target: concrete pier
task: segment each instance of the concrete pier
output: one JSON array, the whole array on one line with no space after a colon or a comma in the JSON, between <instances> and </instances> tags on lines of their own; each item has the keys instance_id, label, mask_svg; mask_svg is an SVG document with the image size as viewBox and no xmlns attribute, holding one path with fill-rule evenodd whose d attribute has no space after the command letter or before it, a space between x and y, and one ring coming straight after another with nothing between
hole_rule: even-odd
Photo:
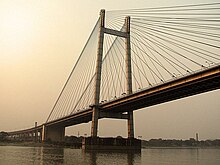
<instances>
[{"instance_id":1,"label":"concrete pier","mask_svg":"<svg viewBox=\"0 0 220 165\"><path fill-rule=\"evenodd\" d=\"M82 142L82 149L87 150L139 150L140 152L141 148L141 140L133 138L105 138L95 137L97 138L89 137L85 137Z\"/></svg>"},{"instance_id":2,"label":"concrete pier","mask_svg":"<svg viewBox=\"0 0 220 165\"><path fill-rule=\"evenodd\" d=\"M57 127L49 126L51 127L46 127L45 134L45 141L59 142L63 142L64 141L65 133L65 127L61 126L55 126Z\"/></svg>"}]
</instances>

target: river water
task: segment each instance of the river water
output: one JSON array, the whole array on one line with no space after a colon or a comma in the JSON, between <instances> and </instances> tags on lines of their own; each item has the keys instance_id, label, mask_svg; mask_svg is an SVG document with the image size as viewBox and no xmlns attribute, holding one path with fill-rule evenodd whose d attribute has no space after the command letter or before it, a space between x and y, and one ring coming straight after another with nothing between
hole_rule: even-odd
<instances>
[{"instance_id":1,"label":"river water","mask_svg":"<svg viewBox=\"0 0 220 165\"><path fill-rule=\"evenodd\" d=\"M220 165L220 149L142 149L141 153L110 152L109 151L95 152L85 152L80 149L60 148L38 147L32 147L10 146L0 146L0 165L64 165L62 164L69 165Z\"/></svg>"}]
</instances>

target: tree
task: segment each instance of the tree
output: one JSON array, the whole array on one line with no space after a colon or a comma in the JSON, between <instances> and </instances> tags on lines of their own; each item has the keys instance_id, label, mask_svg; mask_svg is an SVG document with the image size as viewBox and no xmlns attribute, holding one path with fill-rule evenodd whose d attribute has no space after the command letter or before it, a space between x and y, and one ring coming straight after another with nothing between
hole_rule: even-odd
<instances>
[{"instance_id":1,"label":"tree","mask_svg":"<svg viewBox=\"0 0 220 165\"><path fill-rule=\"evenodd\" d=\"M5 141L7 139L8 133L6 132L2 132L4 131L0 132L0 141Z\"/></svg>"}]
</instances>

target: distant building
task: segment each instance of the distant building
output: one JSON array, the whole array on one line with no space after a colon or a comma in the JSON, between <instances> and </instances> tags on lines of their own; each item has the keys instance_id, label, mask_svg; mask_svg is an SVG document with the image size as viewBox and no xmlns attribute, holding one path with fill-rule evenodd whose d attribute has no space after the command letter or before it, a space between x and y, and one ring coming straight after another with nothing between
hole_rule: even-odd
<instances>
[{"instance_id":1,"label":"distant building","mask_svg":"<svg viewBox=\"0 0 220 165\"><path fill-rule=\"evenodd\" d=\"M196 133L196 140L198 143L199 140L198 133Z\"/></svg>"}]
</instances>

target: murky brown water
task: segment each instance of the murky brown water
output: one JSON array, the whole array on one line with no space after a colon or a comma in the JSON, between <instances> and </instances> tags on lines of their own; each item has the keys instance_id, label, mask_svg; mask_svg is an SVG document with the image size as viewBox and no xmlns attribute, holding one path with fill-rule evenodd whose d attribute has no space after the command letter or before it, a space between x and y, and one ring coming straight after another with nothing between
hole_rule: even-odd
<instances>
[{"instance_id":1,"label":"murky brown water","mask_svg":"<svg viewBox=\"0 0 220 165\"><path fill-rule=\"evenodd\" d=\"M100 152L84 152L80 149L58 148L34 147L7 146L6 146L0 146L0 165L57 165L61 164L72 165L112 165L137 165L141 164L146 165L220 165L220 149L142 149L142 153L134 153L112 152L106 152L108 151Z\"/></svg>"}]
</instances>

